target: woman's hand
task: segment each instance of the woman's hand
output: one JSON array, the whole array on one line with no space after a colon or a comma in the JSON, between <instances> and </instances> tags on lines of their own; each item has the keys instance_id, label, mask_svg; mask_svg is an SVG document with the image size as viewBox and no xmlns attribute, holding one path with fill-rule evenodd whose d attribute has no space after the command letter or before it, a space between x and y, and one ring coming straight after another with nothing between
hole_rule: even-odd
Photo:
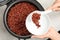
<instances>
[{"instance_id":1,"label":"woman's hand","mask_svg":"<svg viewBox=\"0 0 60 40\"><path fill-rule=\"evenodd\" d=\"M48 8L48 10L51 9L55 11L60 11L60 0L56 0L51 7Z\"/></svg>"},{"instance_id":2,"label":"woman's hand","mask_svg":"<svg viewBox=\"0 0 60 40\"><path fill-rule=\"evenodd\" d=\"M60 1L60 0L56 0L56 1Z\"/></svg>"},{"instance_id":3,"label":"woman's hand","mask_svg":"<svg viewBox=\"0 0 60 40\"><path fill-rule=\"evenodd\" d=\"M37 35L39 36L33 35L32 38L51 38L53 40L60 40L60 34L58 34L58 33L52 26L47 33L43 35Z\"/></svg>"},{"instance_id":4,"label":"woman's hand","mask_svg":"<svg viewBox=\"0 0 60 40\"><path fill-rule=\"evenodd\" d=\"M33 35L32 38L51 38L53 40L60 40L60 35L52 26L47 33L43 35ZM56 0L52 6L47 9L47 10L51 10L51 9L55 11L60 11L60 0Z\"/></svg>"}]
</instances>

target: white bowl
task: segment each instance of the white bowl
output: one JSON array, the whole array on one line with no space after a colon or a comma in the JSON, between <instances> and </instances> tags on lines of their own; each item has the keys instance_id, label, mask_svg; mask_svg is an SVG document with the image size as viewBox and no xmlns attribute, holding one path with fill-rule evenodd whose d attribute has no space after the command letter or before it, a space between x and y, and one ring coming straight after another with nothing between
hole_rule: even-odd
<instances>
[{"instance_id":1,"label":"white bowl","mask_svg":"<svg viewBox=\"0 0 60 40\"><path fill-rule=\"evenodd\" d=\"M42 26L37 29L36 25L33 23L32 18L33 13L39 13L37 14L43 13L39 11L35 11L31 13L27 16L26 21L26 27L29 32L35 35L42 35L46 33L47 33L48 29L49 31L50 25L50 20L48 16L46 15L42 15L39 21L39 22L41 25Z\"/></svg>"}]
</instances>

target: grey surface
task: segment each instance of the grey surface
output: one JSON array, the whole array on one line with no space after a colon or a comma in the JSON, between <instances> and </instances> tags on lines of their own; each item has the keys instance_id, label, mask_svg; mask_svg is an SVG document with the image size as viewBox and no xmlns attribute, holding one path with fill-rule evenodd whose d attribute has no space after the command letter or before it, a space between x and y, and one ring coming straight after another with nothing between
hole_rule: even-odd
<instances>
[{"instance_id":1,"label":"grey surface","mask_svg":"<svg viewBox=\"0 0 60 40\"><path fill-rule=\"evenodd\" d=\"M0 6L2 6L8 3L9 2L11 1L9 0L0 0Z\"/></svg>"},{"instance_id":2,"label":"grey surface","mask_svg":"<svg viewBox=\"0 0 60 40\"><path fill-rule=\"evenodd\" d=\"M0 2L1 2L5 0L0 0Z\"/></svg>"},{"instance_id":3,"label":"grey surface","mask_svg":"<svg viewBox=\"0 0 60 40\"><path fill-rule=\"evenodd\" d=\"M3 24L3 18L4 10L5 10L7 6L5 5L1 7L0 8L0 40L18 40L18 39L9 34L5 28ZM57 31L60 30L60 12L51 12L54 14L49 14L49 16L53 23ZM50 6L52 5L55 0L38 0L39 2L40 3L41 3L45 10ZM29 40L45 40L47 39L42 39L35 38L31 39L26 39Z\"/></svg>"}]
</instances>

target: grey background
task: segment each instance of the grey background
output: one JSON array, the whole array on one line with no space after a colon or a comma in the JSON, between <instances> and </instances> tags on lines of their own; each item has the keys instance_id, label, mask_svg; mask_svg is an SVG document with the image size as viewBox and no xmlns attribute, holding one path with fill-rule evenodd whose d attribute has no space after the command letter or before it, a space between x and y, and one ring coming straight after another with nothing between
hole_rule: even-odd
<instances>
[{"instance_id":1,"label":"grey background","mask_svg":"<svg viewBox=\"0 0 60 40\"><path fill-rule=\"evenodd\" d=\"M5 6L1 6L0 9L0 40L18 40L18 39L9 34L5 28L3 24L3 15L5 10L7 6L8 5L3 5ZM49 16L52 22L53 25L54 23L54 27L55 27L57 31L60 30L60 12L52 12L52 14L49 14ZM49 6L51 6L55 0L36 0L40 3L42 3L40 4L44 7L45 11ZM29 40L47 40L45 39L32 38L33 39L26 39Z\"/></svg>"}]
</instances>

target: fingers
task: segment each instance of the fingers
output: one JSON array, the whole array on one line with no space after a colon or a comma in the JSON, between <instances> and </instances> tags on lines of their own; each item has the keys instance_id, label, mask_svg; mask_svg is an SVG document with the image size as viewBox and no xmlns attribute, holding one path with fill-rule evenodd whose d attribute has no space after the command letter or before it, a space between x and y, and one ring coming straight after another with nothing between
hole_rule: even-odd
<instances>
[{"instance_id":1,"label":"fingers","mask_svg":"<svg viewBox=\"0 0 60 40\"><path fill-rule=\"evenodd\" d=\"M40 38L40 36L34 35L30 38Z\"/></svg>"},{"instance_id":2,"label":"fingers","mask_svg":"<svg viewBox=\"0 0 60 40\"><path fill-rule=\"evenodd\" d=\"M47 32L46 34L40 35L34 35L30 38L48 38L49 36Z\"/></svg>"},{"instance_id":3,"label":"fingers","mask_svg":"<svg viewBox=\"0 0 60 40\"><path fill-rule=\"evenodd\" d=\"M56 1L60 1L60 0L56 0Z\"/></svg>"},{"instance_id":4,"label":"fingers","mask_svg":"<svg viewBox=\"0 0 60 40\"><path fill-rule=\"evenodd\" d=\"M55 6L57 7L49 7L47 10L59 11L60 11L60 6Z\"/></svg>"},{"instance_id":5,"label":"fingers","mask_svg":"<svg viewBox=\"0 0 60 40\"><path fill-rule=\"evenodd\" d=\"M30 38L47 38L47 36L46 35L42 35L38 36L34 35Z\"/></svg>"},{"instance_id":6,"label":"fingers","mask_svg":"<svg viewBox=\"0 0 60 40\"><path fill-rule=\"evenodd\" d=\"M51 38L52 36L51 35L57 32L54 32L56 30L52 26L46 34L43 34L43 35L33 35L31 38ZM54 33L53 33L54 32Z\"/></svg>"},{"instance_id":7,"label":"fingers","mask_svg":"<svg viewBox=\"0 0 60 40\"><path fill-rule=\"evenodd\" d=\"M60 2L56 2L56 3L51 6L54 7L60 6Z\"/></svg>"},{"instance_id":8,"label":"fingers","mask_svg":"<svg viewBox=\"0 0 60 40\"><path fill-rule=\"evenodd\" d=\"M56 2L52 5L52 6L48 8L48 10L59 11L60 11L60 1Z\"/></svg>"},{"instance_id":9,"label":"fingers","mask_svg":"<svg viewBox=\"0 0 60 40\"><path fill-rule=\"evenodd\" d=\"M55 8L54 11L60 11L60 8Z\"/></svg>"}]
</instances>

